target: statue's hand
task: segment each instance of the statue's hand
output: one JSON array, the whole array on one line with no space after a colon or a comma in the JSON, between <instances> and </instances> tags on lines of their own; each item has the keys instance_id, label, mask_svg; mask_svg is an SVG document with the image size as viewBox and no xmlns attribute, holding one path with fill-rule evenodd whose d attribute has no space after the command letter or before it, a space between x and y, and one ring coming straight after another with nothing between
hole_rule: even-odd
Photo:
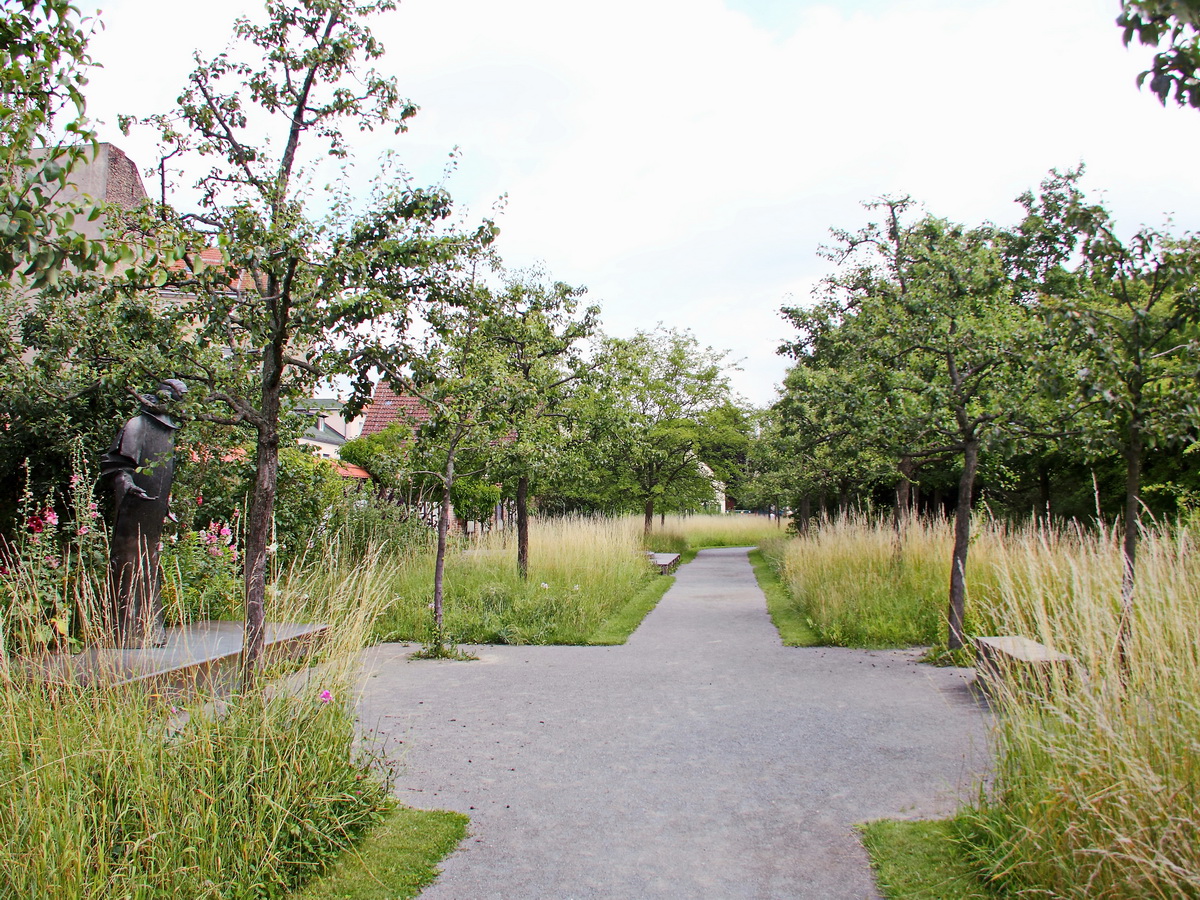
<instances>
[{"instance_id":1,"label":"statue's hand","mask_svg":"<svg viewBox=\"0 0 1200 900\"><path fill-rule=\"evenodd\" d=\"M129 488L127 492L128 494L141 500L150 501L156 500L157 498L146 493L145 490L138 486L134 485Z\"/></svg>"}]
</instances>

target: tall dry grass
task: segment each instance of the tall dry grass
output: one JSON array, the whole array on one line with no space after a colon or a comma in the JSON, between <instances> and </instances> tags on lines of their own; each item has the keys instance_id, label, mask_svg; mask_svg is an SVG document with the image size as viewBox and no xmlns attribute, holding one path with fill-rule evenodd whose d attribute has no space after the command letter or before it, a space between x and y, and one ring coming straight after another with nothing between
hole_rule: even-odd
<instances>
[{"instance_id":1,"label":"tall dry grass","mask_svg":"<svg viewBox=\"0 0 1200 900\"><path fill-rule=\"evenodd\" d=\"M334 563L341 575L315 591L294 594L285 589L272 598L272 620L321 620L336 623L331 636L319 647L319 664L292 676L287 686L222 698L201 695L187 700L152 696L136 688L88 688L5 677L0 688L0 896L62 898L281 897L345 848L391 804L387 774L358 740L352 699L359 652L380 606L388 599L380 558L370 557L353 566Z\"/></svg>"},{"instance_id":2,"label":"tall dry grass","mask_svg":"<svg viewBox=\"0 0 1200 900\"><path fill-rule=\"evenodd\" d=\"M1146 529L1138 558L1136 604L1127 670L1120 665L1116 645L1120 608L1122 562L1119 535L1106 530L1050 530L1032 526L1013 532L992 549L996 592L984 599L984 614L996 632L1026 635L1074 656L1087 672L1080 680L1057 679L1037 701L1011 690L998 694L997 777L972 813L975 852L991 875L1013 890L1031 895L1082 898L1176 898L1200 896L1200 566L1194 533L1185 528Z\"/></svg>"},{"instance_id":3,"label":"tall dry grass","mask_svg":"<svg viewBox=\"0 0 1200 900\"><path fill-rule=\"evenodd\" d=\"M644 542L645 548L658 552L683 552L687 550L714 547L758 546L767 541L776 540L786 534L785 524L780 520L758 515L744 514L667 516L664 521L656 517L653 529ZM627 521L641 531L643 520L639 517L630 517Z\"/></svg>"},{"instance_id":4,"label":"tall dry grass","mask_svg":"<svg viewBox=\"0 0 1200 900\"><path fill-rule=\"evenodd\" d=\"M881 647L931 645L943 640L952 532L946 521L910 520L898 537L891 524L857 516L850 516L826 521L802 536L768 542L763 551L792 595L794 605L825 644L852 647Z\"/></svg>"},{"instance_id":5,"label":"tall dry grass","mask_svg":"<svg viewBox=\"0 0 1200 900\"><path fill-rule=\"evenodd\" d=\"M528 580L522 581L517 572L515 532L498 530L478 538L459 538L447 559L445 581L444 634L460 643L582 643L622 606L653 576L640 546L640 531L634 520L597 517L566 517L532 520L530 530L530 563ZM390 599L376 626L376 634L383 640L423 641L429 636L434 558L427 547L407 547L388 558Z\"/></svg>"}]
</instances>

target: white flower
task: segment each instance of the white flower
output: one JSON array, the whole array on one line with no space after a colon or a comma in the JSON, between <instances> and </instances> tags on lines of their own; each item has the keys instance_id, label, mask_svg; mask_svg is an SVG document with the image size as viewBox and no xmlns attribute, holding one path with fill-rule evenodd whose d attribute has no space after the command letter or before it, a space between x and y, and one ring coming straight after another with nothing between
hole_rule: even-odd
<instances>
[{"instance_id":1,"label":"white flower","mask_svg":"<svg viewBox=\"0 0 1200 900\"><path fill-rule=\"evenodd\" d=\"M549 584L545 582L542 582L540 586L544 589L549 589Z\"/></svg>"}]
</instances>

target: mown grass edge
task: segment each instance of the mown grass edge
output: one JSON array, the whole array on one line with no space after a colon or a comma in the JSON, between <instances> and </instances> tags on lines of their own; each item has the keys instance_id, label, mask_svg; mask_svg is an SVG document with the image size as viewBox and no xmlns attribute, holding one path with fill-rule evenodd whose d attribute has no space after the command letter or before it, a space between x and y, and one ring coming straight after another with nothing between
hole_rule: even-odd
<instances>
[{"instance_id":1,"label":"mown grass edge","mask_svg":"<svg viewBox=\"0 0 1200 900\"><path fill-rule=\"evenodd\" d=\"M819 636L809 625L787 589L760 549L756 548L749 553L749 559L759 586L766 598L768 611L784 646L795 647L819 646L821 642Z\"/></svg>"},{"instance_id":2,"label":"mown grass edge","mask_svg":"<svg viewBox=\"0 0 1200 900\"><path fill-rule=\"evenodd\" d=\"M460 813L397 806L358 846L344 852L330 869L293 894L294 900L409 900L434 881L440 872L437 864L453 850L466 835L468 818Z\"/></svg>"},{"instance_id":3,"label":"mown grass edge","mask_svg":"<svg viewBox=\"0 0 1200 900\"><path fill-rule=\"evenodd\" d=\"M586 645L623 645L675 581L675 577L659 575L649 581L627 601L625 605L601 624L587 639Z\"/></svg>"},{"instance_id":4,"label":"mown grass edge","mask_svg":"<svg viewBox=\"0 0 1200 900\"><path fill-rule=\"evenodd\" d=\"M953 819L904 821L886 819L873 821L858 826L881 892L889 900L997 900L1000 896L981 880L963 845L961 821Z\"/></svg>"}]
</instances>

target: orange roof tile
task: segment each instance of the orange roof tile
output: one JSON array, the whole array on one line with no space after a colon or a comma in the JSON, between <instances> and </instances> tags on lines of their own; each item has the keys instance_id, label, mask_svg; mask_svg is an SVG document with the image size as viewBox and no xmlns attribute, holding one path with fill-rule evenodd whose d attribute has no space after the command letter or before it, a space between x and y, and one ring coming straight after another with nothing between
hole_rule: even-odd
<instances>
[{"instance_id":1,"label":"orange roof tile","mask_svg":"<svg viewBox=\"0 0 1200 900\"><path fill-rule=\"evenodd\" d=\"M415 397L397 394L386 381L381 381L376 387L371 403L364 408L364 423L362 431L363 436L379 433L394 422L401 422L415 428L430 419L430 413L421 400Z\"/></svg>"}]
</instances>

